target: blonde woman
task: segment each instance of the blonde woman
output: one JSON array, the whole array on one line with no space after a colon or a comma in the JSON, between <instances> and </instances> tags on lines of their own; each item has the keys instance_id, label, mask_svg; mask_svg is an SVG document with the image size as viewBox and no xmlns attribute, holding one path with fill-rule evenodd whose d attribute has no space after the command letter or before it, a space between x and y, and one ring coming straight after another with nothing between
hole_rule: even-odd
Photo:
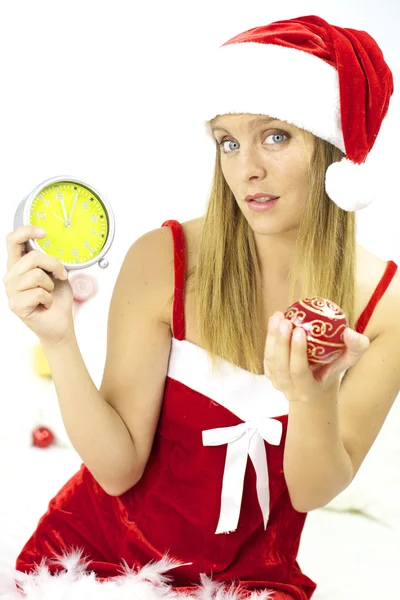
<instances>
[{"instance_id":1,"label":"blonde woman","mask_svg":"<svg viewBox=\"0 0 400 600\"><path fill-rule=\"evenodd\" d=\"M84 464L56 495L18 557L12 580L18 583L7 598L37 598L50 589L54 598L185 598L235 598L255 595L276 600L305 600L312 597L317 584L301 571L296 559L307 512L325 505L351 483L378 433L400 388L398 349L400 341L400 280L395 262L386 263L355 243L355 212L373 200L368 156L387 111L394 79L375 41L365 32L337 27L314 15L272 23L240 34L219 48L207 71L210 85L203 115L216 149L215 174L206 214L185 224L171 219L134 242L124 260L110 304L106 363L101 388L97 390L81 357L73 326L71 288L59 262L39 252L23 253L23 242L39 234L25 226L8 235L8 269L4 281L11 309L37 334L48 359L68 435ZM345 331L346 352L317 378L309 368L303 330L298 326L293 332L283 313L293 300L316 296L328 298L343 308L351 325ZM53 282L44 271L53 271L58 278Z\"/></svg>"}]
</instances>

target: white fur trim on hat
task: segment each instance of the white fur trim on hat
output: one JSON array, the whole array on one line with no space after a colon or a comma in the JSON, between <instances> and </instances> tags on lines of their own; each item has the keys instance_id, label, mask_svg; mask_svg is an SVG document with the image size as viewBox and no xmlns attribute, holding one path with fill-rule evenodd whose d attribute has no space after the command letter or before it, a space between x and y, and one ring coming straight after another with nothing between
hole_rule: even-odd
<instances>
[{"instance_id":1,"label":"white fur trim on hat","mask_svg":"<svg viewBox=\"0 0 400 600\"><path fill-rule=\"evenodd\" d=\"M208 121L220 114L239 113L264 114L292 124L313 134L329 142L346 153L340 118L340 100L338 74L334 66L311 54L297 49L277 45L248 42L230 44L219 48L208 56L209 65L204 70L205 86L198 86L206 92L200 103L203 121ZM211 133L208 123L207 132Z\"/></svg>"}]
</instances>

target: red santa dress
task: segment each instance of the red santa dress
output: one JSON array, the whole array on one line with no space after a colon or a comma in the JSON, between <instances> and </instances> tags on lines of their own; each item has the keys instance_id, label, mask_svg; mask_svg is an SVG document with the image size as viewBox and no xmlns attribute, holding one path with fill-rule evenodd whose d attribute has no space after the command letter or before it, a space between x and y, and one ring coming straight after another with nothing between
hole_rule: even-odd
<instances>
[{"instance_id":1,"label":"red santa dress","mask_svg":"<svg viewBox=\"0 0 400 600\"><path fill-rule=\"evenodd\" d=\"M174 219L162 223L171 228L174 246L175 288L173 310L173 337L162 408L152 451L143 477L136 485L118 498L104 492L84 464L56 495L17 558L15 575L18 589L25 592L25 598L101 598L147 600L180 598L190 595L203 600L256 596L278 600L305 600L312 597L317 584L302 572L296 559L307 513L296 512L291 503L283 472L283 458L288 419L288 401L264 375L255 375L224 360L221 371L214 375L206 350L186 340L184 315L185 243L182 226ZM386 271L355 327L361 334L397 269L394 261L388 261Z\"/></svg>"}]
</instances>

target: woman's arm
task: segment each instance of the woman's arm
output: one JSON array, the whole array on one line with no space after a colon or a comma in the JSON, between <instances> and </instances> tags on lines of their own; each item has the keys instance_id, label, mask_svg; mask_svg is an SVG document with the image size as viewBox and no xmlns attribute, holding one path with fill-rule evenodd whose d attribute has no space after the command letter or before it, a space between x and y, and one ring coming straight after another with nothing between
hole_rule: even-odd
<instances>
[{"instance_id":1,"label":"woman's arm","mask_svg":"<svg viewBox=\"0 0 400 600\"><path fill-rule=\"evenodd\" d=\"M288 426L284 454L284 469L285 477L293 507L300 512L306 512L325 505L347 487L353 479L353 469L351 461L342 441L339 426L338 392L336 388L328 391L314 403L300 402L289 402Z\"/></svg>"},{"instance_id":2,"label":"woman's arm","mask_svg":"<svg viewBox=\"0 0 400 600\"><path fill-rule=\"evenodd\" d=\"M118 496L134 485L141 477L150 454L162 402L171 344L170 326L161 320L166 300L172 289L165 282L169 280L173 286L173 268L172 239L168 227L151 231L135 241L128 252L116 282L111 301L108 323L107 353L102 385L98 391L87 369L74 334L61 343L43 346L55 386L64 424L71 443L95 478L107 493Z\"/></svg>"},{"instance_id":3,"label":"woman's arm","mask_svg":"<svg viewBox=\"0 0 400 600\"><path fill-rule=\"evenodd\" d=\"M348 486L354 478L383 425L388 414L400 390L400 358L399 354L400 340L400 313L384 331L375 338L359 361L347 371L339 389L329 389L315 402L290 402L288 427L284 458L284 472L293 506L302 513L324 506Z\"/></svg>"}]
</instances>

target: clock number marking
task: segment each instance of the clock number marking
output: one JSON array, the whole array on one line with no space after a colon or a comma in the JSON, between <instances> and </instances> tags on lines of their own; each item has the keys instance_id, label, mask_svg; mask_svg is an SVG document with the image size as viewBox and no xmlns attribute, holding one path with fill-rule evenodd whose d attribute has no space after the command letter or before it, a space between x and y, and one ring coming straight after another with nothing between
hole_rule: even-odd
<instances>
[{"instance_id":1,"label":"clock number marking","mask_svg":"<svg viewBox=\"0 0 400 600\"><path fill-rule=\"evenodd\" d=\"M46 207L50 207L51 205L50 201L47 199L44 200L44 204Z\"/></svg>"},{"instance_id":2,"label":"clock number marking","mask_svg":"<svg viewBox=\"0 0 400 600\"><path fill-rule=\"evenodd\" d=\"M64 252L61 248L57 248L56 252L58 252L63 256L64 256Z\"/></svg>"},{"instance_id":3,"label":"clock number marking","mask_svg":"<svg viewBox=\"0 0 400 600\"><path fill-rule=\"evenodd\" d=\"M72 255L77 257L79 254L77 249L75 248L73 248L71 252L72 252Z\"/></svg>"},{"instance_id":4,"label":"clock number marking","mask_svg":"<svg viewBox=\"0 0 400 600\"><path fill-rule=\"evenodd\" d=\"M46 239L43 241L43 245L47 248L48 248L52 245L51 244L50 240Z\"/></svg>"},{"instance_id":5,"label":"clock number marking","mask_svg":"<svg viewBox=\"0 0 400 600\"><path fill-rule=\"evenodd\" d=\"M97 222L98 218L96 214L92 213L91 218L91 220L93 223Z\"/></svg>"},{"instance_id":6,"label":"clock number marking","mask_svg":"<svg viewBox=\"0 0 400 600\"><path fill-rule=\"evenodd\" d=\"M46 219L46 213L43 211L41 211L37 213L37 218L40 220L42 220Z\"/></svg>"},{"instance_id":7,"label":"clock number marking","mask_svg":"<svg viewBox=\"0 0 400 600\"><path fill-rule=\"evenodd\" d=\"M87 202L83 202L83 203L82 205L85 210L89 209L89 203Z\"/></svg>"}]
</instances>

